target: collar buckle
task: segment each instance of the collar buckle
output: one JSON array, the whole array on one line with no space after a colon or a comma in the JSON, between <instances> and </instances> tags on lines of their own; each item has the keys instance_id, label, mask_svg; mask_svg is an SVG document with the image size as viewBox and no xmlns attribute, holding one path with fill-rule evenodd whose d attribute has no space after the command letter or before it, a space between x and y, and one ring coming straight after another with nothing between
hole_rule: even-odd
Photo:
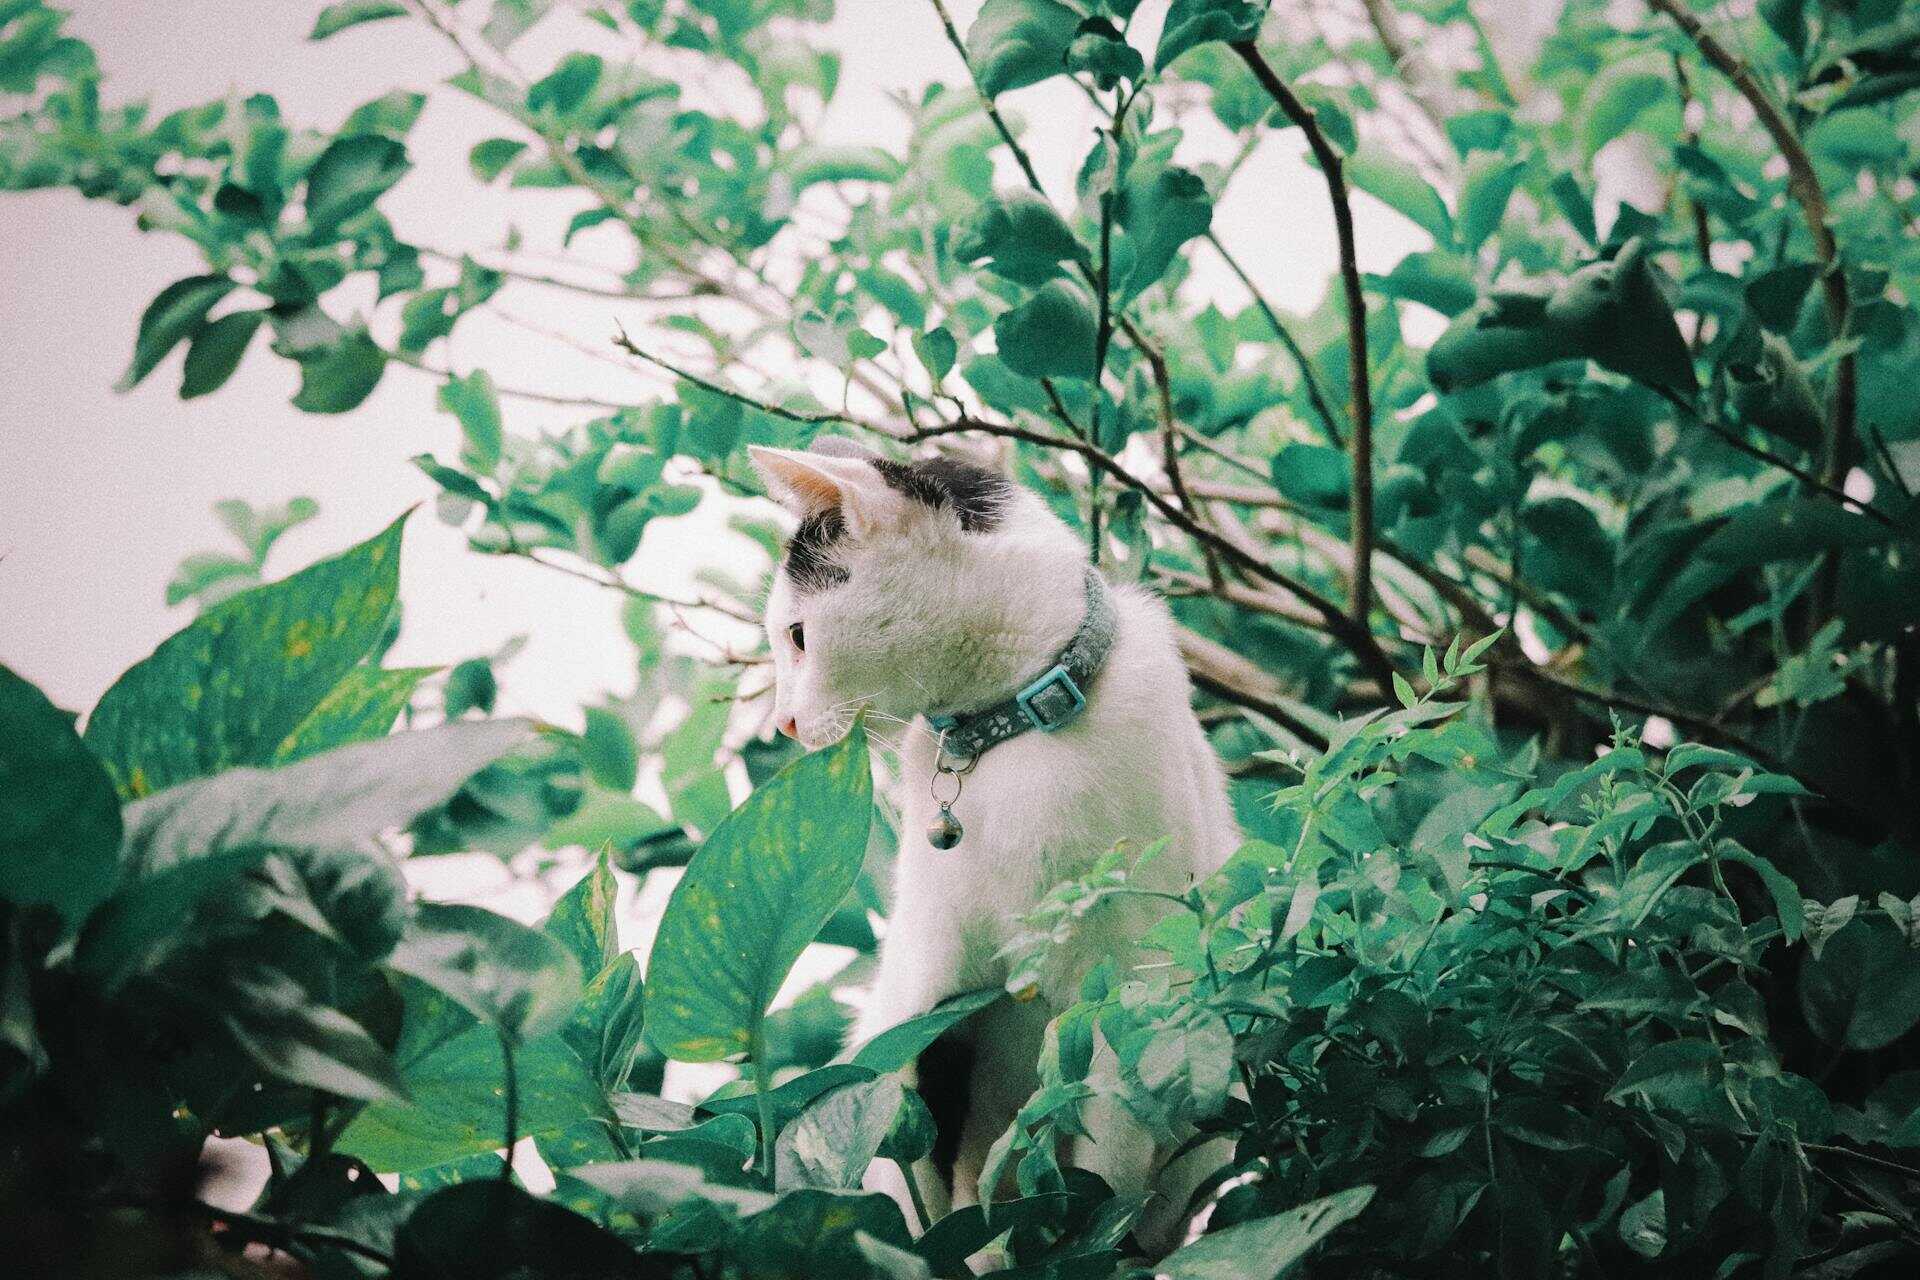
<instances>
[{"instance_id":1,"label":"collar buckle","mask_svg":"<svg viewBox=\"0 0 1920 1280\"><path fill-rule=\"evenodd\" d=\"M1086 706L1085 695L1063 664L1057 664L1019 692L1015 699L1020 710L1032 727L1042 732L1053 732L1073 721Z\"/></svg>"}]
</instances>

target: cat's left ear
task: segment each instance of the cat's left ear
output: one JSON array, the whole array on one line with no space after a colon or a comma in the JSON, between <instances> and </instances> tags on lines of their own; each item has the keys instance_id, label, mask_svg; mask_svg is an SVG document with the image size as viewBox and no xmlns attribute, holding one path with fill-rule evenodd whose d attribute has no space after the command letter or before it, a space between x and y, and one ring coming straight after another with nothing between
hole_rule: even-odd
<instances>
[{"instance_id":1,"label":"cat's left ear","mask_svg":"<svg viewBox=\"0 0 1920 1280\"><path fill-rule=\"evenodd\" d=\"M748 456L773 499L803 518L837 508L850 534L856 537L894 530L903 524L907 513L905 497L888 485L868 459L750 445Z\"/></svg>"}]
</instances>

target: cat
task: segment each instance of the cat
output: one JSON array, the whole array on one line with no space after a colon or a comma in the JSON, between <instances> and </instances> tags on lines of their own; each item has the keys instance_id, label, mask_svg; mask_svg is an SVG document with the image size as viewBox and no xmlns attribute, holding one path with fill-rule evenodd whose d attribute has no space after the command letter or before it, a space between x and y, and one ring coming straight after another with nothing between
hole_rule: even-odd
<instances>
[{"instance_id":1,"label":"cat","mask_svg":"<svg viewBox=\"0 0 1920 1280\"><path fill-rule=\"evenodd\" d=\"M898 732L901 825L891 909L872 990L851 1034L855 1044L958 993L1003 983L1009 974L998 953L1042 896L1120 842L1170 841L1142 873L1141 886L1175 893L1215 870L1240 843L1222 768L1190 706L1190 686L1167 607L1141 588L1090 583L1087 546L1039 497L989 470L945 457L899 464L847 440L827 436L805 452L752 446L751 459L769 494L798 517L764 610L775 675L773 718L779 729L812 749L842 737L862 709L876 733ZM971 1203L989 1149L1036 1086L1035 1064L1048 1018L1073 1002L1087 970L1110 957L1123 969L1136 960L1134 943L1158 912L1141 899L1121 899L1088 917L1025 1002L1001 1001L972 1020L965 1114L947 1178L919 1177L934 1214ZM1023 733L985 749L965 776L935 778L936 738L928 717L995 706L1048 670L1080 629L1103 586L1112 608L1111 646L1083 691L1085 707L1055 731ZM1109 1096L1093 1101L1071 1158L1124 1193L1159 1187L1138 1236L1178 1236L1186 1195L1208 1167L1155 1178L1167 1153ZM956 848L937 849L926 834L940 816L939 798L964 788L952 810L964 832ZM891 1164L877 1166L873 1184L906 1201Z\"/></svg>"}]
</instances>

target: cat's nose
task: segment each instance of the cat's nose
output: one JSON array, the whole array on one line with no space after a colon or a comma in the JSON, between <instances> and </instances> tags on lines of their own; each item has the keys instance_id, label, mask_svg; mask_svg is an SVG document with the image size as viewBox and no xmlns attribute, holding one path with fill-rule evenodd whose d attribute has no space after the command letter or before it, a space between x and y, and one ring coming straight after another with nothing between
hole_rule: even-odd
<instances>
[{"instance_id":1,"label":"cat's nose","mask_svg":"<svg viewBox=\"0 0 1920 1280\"><path fill-rule=\"evenodd\" d=\"M780 733L797 740L798 736L796 720L791 715L777 721L776 727Z\"/></svg>"}]
</instances>

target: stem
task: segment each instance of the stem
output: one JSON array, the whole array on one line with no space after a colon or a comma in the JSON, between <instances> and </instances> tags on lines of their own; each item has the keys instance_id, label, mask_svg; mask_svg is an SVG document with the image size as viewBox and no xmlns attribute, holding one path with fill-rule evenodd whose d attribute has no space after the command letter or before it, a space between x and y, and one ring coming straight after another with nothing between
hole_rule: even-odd
<instances>
[{"instance_id":1,"label":"stem","mask_svg":"<svg viewBox=\"0 0 1920 1280\"><path fill-rule=\"evenodd\" d=\"M756 1024L751 1037L749 1051L754 1083L756 1109L758 1114L760 1146L759 1162L762 1177L770 1189L774 1184L774 1135L773 1114L770 1099L771 1077L766 1062L766 1049L763 1025Z\"/></svg>"},{"instance_id":2,"label":"stem","mask_svg":"<svg viewBox=\"0 0 1920 1280\"><path fill-rule=\"evenodd\" d=\"M924 1201L923 1195L911 1166L907 1163L895 1159L894 1164L901 1174L906 1184L909 1197L918 1221L917 1235L922 1234L932 1225L933 1220Z\"/></svg>"},{"instance_id":3,"label":"stem","mask_svg":"<svg viewBox=\"0 0 1920 1280\"><path fill-rule=\"evenodd\" d=\"M1017 141L993 99L981 91L964 42L943 0L929 0L938 17L948 40L967 69L972 83L987 115L1004 143L1010 150L1031 188L1042 197L1046 194L1030 158L1023 147Z\"/></svg>"},{"instance_id":4,"label":"stem","mask_svg":"<svg viewBox=\"0 0 1920 1280\"><path fill-rule=\"evenodd\" d=\"M1258 289L1245 269L1213 231L1209 229L1204 238L1249 293L1254 304L1266 320L1301 372L1309 401L1334 446L1345 448L1345 438L1326 396L1315 367L1292 333Z\"/></svg>"},{"instance_id":5,"label":"stem","mask_svg":"<svg viewBox=\"0 0 1920 1280\"><path fill-rule=\"evenodd\" d=\"M1373 505L1372 447L1372 409L1365 310L1349 196L1340 155L1320 128L1315 111L1294 93L1266 61L1250 39L1231 46L1290 121L1301 129L1323 174L1332 207L1339 247L1340 271L1345 296L1350 371L1350 415L1353 431L1349 447L1353 488L1350 515L1350 538L1356 556L1349 601L1349 617L1362 628L1366 625L1372 602Z\"/></svg>"},{"instance_id":6,"label":"stem","mask_svg":"<svg viewBox=\"0 0 1920 1280\"><path fill-rule=\"evenodd\" d=\"M899 435L893 428L854 417L844 412L829 410L812 411L796 410L763 400L686 369L637 345L617 322L614 345L632 355L702 389L776 417L805 425L840 424L853 426L885 435Z\"/></svg>"},{"instance_id":7,"label":"stem","mask_svg":"<svg viewBox=\"0 0 1920 1280\"><path fill-rule=\"evenodd\" d=\"M511 1182L513 1171L513 1152L518 1133L520 1104L517 1071L511 1037L502 1033L500 1038L505 1086L505 1128L500 1179Z\"/></svg>"},{"instance_id":8,"label":"stem","mask_svg":"<svg viewBox=\"0 0 1920 1280\"><path fill-rule=\"evenodd\" d=\"M1646 0L1650 7L1666 15L1690 38L1706 60L1728 78L1753 109L1788 166L1788 189L1800 207L1821 266L1824 306L1833 342L1843 341L1847 335L1851 306L1849 288L1841 265L1823 191L1808 154L1793 125L1743 60L1722 44L1680 0ZM1830 485L1844 478L1850 459L1857 394L1855 357L1850 353L1842 355L1836 365L1821 474Z\"/></svg>"}]
</instances>

